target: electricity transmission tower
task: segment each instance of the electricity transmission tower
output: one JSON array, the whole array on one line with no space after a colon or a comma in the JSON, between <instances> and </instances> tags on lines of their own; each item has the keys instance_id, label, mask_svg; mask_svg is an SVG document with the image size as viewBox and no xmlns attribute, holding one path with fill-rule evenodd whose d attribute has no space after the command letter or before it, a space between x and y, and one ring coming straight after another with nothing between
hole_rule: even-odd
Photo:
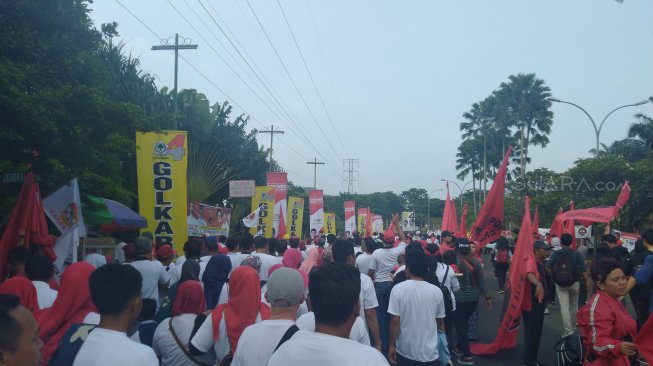
<instances>
[{"instance_id":1,"label":"electricity transmission tower","mask_svg":"<svg viewBox=\"0 0 653 366\"><path fill-rule=\"evenodd\" d=\"M347 192L351 194L354 193L354 183L359 181L359 159L343 159L343 164L344 180L347 184Z\"/></svg>"}]
</instances>

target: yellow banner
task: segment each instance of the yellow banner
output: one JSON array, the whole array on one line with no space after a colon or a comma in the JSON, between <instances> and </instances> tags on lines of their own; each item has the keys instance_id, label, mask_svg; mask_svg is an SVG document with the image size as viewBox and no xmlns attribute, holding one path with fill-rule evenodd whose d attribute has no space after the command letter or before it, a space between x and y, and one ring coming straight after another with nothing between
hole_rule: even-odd
<instances>
[{"instance_id":1,"label":"yellow banner","mask_svg":"<svg viewBox=\"0 0 653 366\"><path fill-rule=\"evenodd\" d=\"M361 214L360 210L357 217L357 232L363 237L365 236L366 228L365 230L366 222L366 216Z\"/></svg>"},{"instance_id":2,"label":"yellow banner","mask_svg":"<svg viewBox=\"0 0 653 366\"><path fill-rule=\"evenodd\" d=\"M258 216L258 223L250 228L250 233L255 236L260 235L267 238L273 238L273 217L276 191L274 187L258 186L257 185L255 195L252 199L252 212L260 208Z\"/></svg>"},{"instance_id":3,"label":"yellow banner","mask_svg":"<svg viewBox=\"0 0 653 366\"><path fill-rule=\"evenodd\" d=\"M326 223L325 222L326 228L326 234L332 234L336 235L336 220L335 213L326 213L324 214Z\"/></svg>"},{"instance_id":4,"label":"yellow banner","mask_svg":"<svg viewBox=\"0 0 653 366\"><path fill-rule=\"evenodd\" d=\"M288 233L290 237L295 237L302 238L302 229L304 209L304 199L299 197L288 197L288 205L287 218L286 222L287 224L287 228L286 233Z\"/></svg>"},{"instance_id":5,"label":"yellow banner","mask_svg":"<svg viewBox=\"0 0 653 366\"><path fill-rule=\"evenodd\" d=\"M187 238L187 153L188 149L186 131L163 131L159 132L136 132L136 148L139 206L140 214L147 219L147 230L153 233L155 245L171 244L179 252L183 252L183 246Z\"/></svg>"}]
</instances>

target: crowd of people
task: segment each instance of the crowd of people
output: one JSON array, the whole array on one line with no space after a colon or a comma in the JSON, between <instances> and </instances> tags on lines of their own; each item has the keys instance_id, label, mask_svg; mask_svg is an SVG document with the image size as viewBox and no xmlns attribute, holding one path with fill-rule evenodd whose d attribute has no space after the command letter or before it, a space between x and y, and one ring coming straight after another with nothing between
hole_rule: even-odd
<instances>
[{"instance_id":1,"label":"crowd of people","mask_svg":"<svg viewBox=\"0 0 653 366\"><path fill-rule=\"evenodd\" d=\"M239 237L211 237L187 240L178 259L170 246L153 247L151 236L144 235L119 248L110 260L96 252L67 267L57 282L49 256L30 252L24 247L15 247L9 255L10 277L0 284L0 365L272 365L466 365L475 365L469 343L478 340L480 303L491 310L493 296L501 296L506 289L515 247L520 245L507 237L499 239L490 256L500 293L493 294L486 285L482 258L474 243L445 231L437 235L404 234L395 214L391 228L370 238L318 235L302 243L299 238L269 239L245 234ZM572 249L572 237L568 234L533 242L534 257L525 264L526 291L521 305L524 328L524 365L539 365L538 356L544 318L549 305L558 299L562 316L561 337L579 332L587 352L586 362L592 365L630 365L638 356L634 339L651 312L650 286L653 273L653 230L645 230L634 254L624 253L613 234L603 236L590 267L582 251ZM627 311L622 300L629 293L637 315L636 321Z\"/></svg>"}]
</instances>

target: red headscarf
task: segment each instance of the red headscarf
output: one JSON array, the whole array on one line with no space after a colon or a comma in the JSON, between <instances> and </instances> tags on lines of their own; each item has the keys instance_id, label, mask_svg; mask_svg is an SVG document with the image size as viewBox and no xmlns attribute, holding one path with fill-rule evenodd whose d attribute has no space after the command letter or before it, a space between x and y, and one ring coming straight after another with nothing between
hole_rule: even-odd
<instances>
[{"instance_id":1,"label":"red headscarf","mask_svg":"<svg viewBox=\"0 0 653 366\"><path fill-rule=\"evenodd\" d=\"M302 261L302 255L300 251L296 249L292 248L288 248L284 253L282 261L283 266L288 267L295 269L298 269Z\"/></svg>"},{"instance_id":2,"label":"red headscarf","mask_svg":"<svg viewBox=\"0 0 653 366\"><path fill-rule=\"evenodd\" d=\"M179 286L177 290L171 312L172 317L185 313L198 315L207 310L203 287L199 281L189 280Z\"/></svg>"},{"instance_id":3,"label":"red headscarf","mask_svg":"<svg viewBox=\"0 0 653 366\"><path fill-rule=\"evenodd\" d=\"M30 280L25 277L17 276L9 279L1 283L0 284L0 293L12 294L18 297L21 304L31 311L35 316L39 311L36 288Z\"/></svg>"},{"instance_id":4,"label":"red headscarf","mask_svg":"<svg viewBox=\"0 0 653 366\"><path fill-rule=\"evenodd\" d=\"M40 337L45 343L42 349L43 360L43 364L46 365L56 349L61 339L70 326L75 323L81 323L87 314L91 312L98 312L90 297L89 278L95 268L91 264L84 262L78 262L69 266L63 273L61 277L61 285L56 299L52 307L44 310L38 314L37 318L40 328Z\"/></svg>"},{"instance_id":5,"label":"red headscarf","mask_svg":"<svg viewBox=\"0 0 653 366\"><path fill-rule=\"evenodd\" d=\"M229 299L226 304L222 304L215 308L212 313L213 336L216 341L219 337L219 327L224 311L226 328L232 354L234 353L241 335L245 328L255 323L259 312L262 320L266 320L270 318L271 312L269 306L261 302L261 293L260 282L258 274L253 268L246 266L241 266L232 271L229 281Z\"/></svg>"}]
</instances>

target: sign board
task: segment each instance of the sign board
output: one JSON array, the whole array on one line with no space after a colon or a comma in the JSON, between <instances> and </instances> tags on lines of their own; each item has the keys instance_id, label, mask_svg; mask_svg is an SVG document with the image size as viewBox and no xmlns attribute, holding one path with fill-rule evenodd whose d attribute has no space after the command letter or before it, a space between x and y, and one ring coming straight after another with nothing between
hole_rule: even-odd
<instances>
[{"instance_id":1,"label":"sign board","mask_svg":"<svg viewBox=\"0 0 653 366\"><path fill-rule=\"evenodd\" d=\"M230 198L247 198L255 196L255 180L230 180L229 183L229 194Z\"/></svg>"},{"instance_id":2,"label":"sign board","mask_svg":"<svg viewBox=\"0 0 653 366\"><path fill-rule=\"evenodd\" d=\"M591 238L592 236L592 227L591 225L587 226L579 225L575 225L575 237L578 239Z\"/></svg>"}]
</instances>

